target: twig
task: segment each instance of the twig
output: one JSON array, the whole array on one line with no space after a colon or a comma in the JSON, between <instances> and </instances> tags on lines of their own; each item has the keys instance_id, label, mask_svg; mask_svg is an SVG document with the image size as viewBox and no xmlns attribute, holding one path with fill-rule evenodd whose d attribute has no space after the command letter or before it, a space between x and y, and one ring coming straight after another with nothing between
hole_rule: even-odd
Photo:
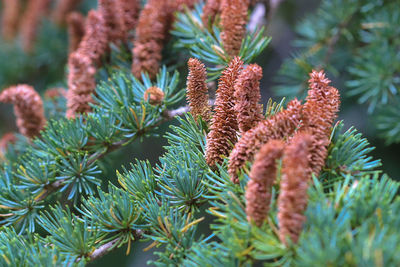
<instances>
[{"instance_id":1,"label":"twig","mask_svg":"<svg viewBox=\"0 0 400 267\"><path fill-rule=\"evenodd\" d=\"M101 246L93 251L90 255L89 257L91 261L95 260L102 257L103 256L117 247L117 243L121 241L121 239L123 238L119 237L106 243ZM134 230L134 240L142 239L143 237L144 231L140 229L136 229L138 230Z\"/></svg>"},{"instance_id":2,"label":"twig","mask_svg":"<svg viewBox=\"0 0 400 267\"><path fill-rule=\"evenodd\" d=\"M351 16L348 20L340 24L336 33L330 38L329 39L327 43L327 51L324 58L323 63L325 67L329 62L332 55L335 49L335 46L336 44L339 40L343 30L344 29L346 28L351 18Z\"/></svg>"},{"instance_id":3,"label":"twig","mask_svg":"<svg viewBox=\"0 0 400 267\"><path fill-rule=\"evenodd\" d=\"M270 0L268 1L269 3L269 11L267 16L267 20L270 24L270 22L272 19L272 18L276 12L279 6L283 1L284 0Z\"/></svg>"},{"instance_id":4,"label":"twig","mask_svg":"<svg viewBox=\"0 0 400 267\"><path fill-rule=\"evenodd\" d=\"M60 179L62 180L58 180L43 187L45 191L36 198L35 201L39 202L45 199L53 192L57 189L61 187L64 184L65 180L66 179Z\"/></svg>"},{"instance_id":5,"label":"twig","mask_svg":"<svg viewBox=\"0 0 400 267\"><path fill-rule=\"evenodd\" d=\"M142 135L152 129L158 126L162 123L170 120L177 116L180 116L189 111L188 107L184 106L174 110L167 110L162 113L162 115L158 121L154 124L142 129L140 129L134 137L129 139L125 139L114 143L107 148L107 150L101 153L96 154L96 153L92 155L88 161L88 165L103 157L107 154L121 147L122 146L132 142L137 139L137 137Z\"/></svg>"},{"instance_id":6,"label":"twig","mask_svg":"<svg viewBox=\"0 0 400 267\"><path fill-rule=\"evenodd\" d=\"M171 119L177 116L180 116L190 111L188 106L184 106L174 110L168 110L164 112L163 117L162 116L163 121L166 121Z\"/></svg>"},{"instance_id":7,"label":"twig","mask_svg":"<svg viewBox=\"0 0 400 267\"><path fill-rule=\"evenodd\" d=\"M263 21L266 11L265 5L261 3L257 3L252 13L249 21L248 28L250 32L254 32L262 23L263 25Z\"/></svg>"},{"instance_id":8,"label":"twig","mask_svg":"<svg viewBox=\"0 0 400 267\"><path fill-rule=\"evenodd\" d=\"M91 261L95 260L102 257L113 249L115 248L117 243L120 242L121 238L117 238L117 239L112 240L107 243L104 244L92 252L89 257Z\"/></svg>"},{"instance_id":9,"label":"twig","mask_svg":"<svg viewBox=\"0 0 400 267\"><path fill-rule=\"evenodd\" d=\"M283 1L284 0L262 0L264 1L259 1L255 5L249 21L248 28L250 32L253 32L263 24L264 24L264 19L266 16L266 20L268 24L270 24L274 15L276 12L279 6ZM268 12L266 6L268 3Z\"/></svg>"}]
</instances>

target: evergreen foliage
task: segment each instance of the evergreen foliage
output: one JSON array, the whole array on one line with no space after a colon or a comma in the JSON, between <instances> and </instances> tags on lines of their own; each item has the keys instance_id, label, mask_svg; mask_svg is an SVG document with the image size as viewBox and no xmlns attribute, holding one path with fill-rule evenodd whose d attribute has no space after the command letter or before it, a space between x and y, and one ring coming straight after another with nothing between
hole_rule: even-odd
<instances>
[{"instance_id":1,"label":"evergreen foliage","mask_svg":"<svg viewBox=\"0 0 400 267\"><path fill-rule=\"evenodd\" d=\"M171 33L180 40L174 45L178 48L185 48L189 50L191 55L192 56L213 65L212 67L208 67L208 73L211 80L217 79L222 71L228 64L230 62L231 58L224 49L220 35L221 29L217 24L213 24L212 32L209 31L206 26L202 25L202 21L201 16L202 14L203 4L198 4L193 11L188 11L177 15L177 20L175 24L175 28ZM244 39L239 54L240 58L246 63L252 62L267 46L271 39L271 38L264 36L264 27L255 32L249 33Z\"/></svg>"},{"instance_id":2,"label":"evergreen foliage","mask_svg":"<svg viewBox=\"0 0 400 267\"><path fill-rule=\"evenodd\" d=\"M400 130L395 126L398 121L394 115L399 103L399 73L400 69L399 60L400 53L399 46L399 38L400 12L398 8L400 2L396 0L392 1L353 1L341 0L327 1L323 0L315 15L309 16L297 26L298 39L292 44L299 50L291 58L286 60L282 66L276 79L279 85L275 87L276 94L280 96L305 96L307 74L314 68L324 68L334 76L344 78L345 82L342 94L346 97L351 97L361 104L366 104L373 121L380 133L387 143L399 143Z\"/></svg>"},{"instance_id":3,"label":"evergreen foliage","mask_svg":"<svg viewBox=\"0 0 400 267\"><path fill-rule=\"evenodd\" d=\"M108 57L103 57L103 66L98 72L92 112L69 119L65 118L65 98L62 94L44 100L48 123L40 135L31 140L19 135L15 143L9 145L0 159L0 265L5 266L83 266L100 258L107 253L124 246L129 255L133 241L147 242L147 251L156 247L155 259L147 263L158 266L249 266L259 264L270 266L394 266L400 265L400 220L397 215L400 211L399 184L380 171L381 162L369 155L373 150L366 138L353 127L346 128L341 120L332 127L327 158L320 174L313 175L308 192L308 204L305 214L306 220L298 242L282 243L279 236L277 197L280 193L281 159L277 163L278 169L267 219L259 228L247 219L245 194L252 162L248 162L239 176L239 184L233 183L227 171L228 159L224 157L222 163L210 168L205 161L206 140L210 124L187 113L187 108L179 108L185 96L185 79L179 75L178 67L167 58L154 81L145 72L140 79L133 76L130 70L131 56L124 45L111 44ZM286 62L280 72L283 85L276 91L286 97L300 96L306 92L304 82L312 68L322 66L334 74L346 71L351 95L358 96L361 103L367 102L372 112L382 104L390 103L390 108L380 113L377 126L390 143L400 141L399 111L392 97L398 90L398 28L393 27L400 17L394 3L334 0L323 2L317 16L306 21L298 28L303 38L296 43L305 50L294 59ZM207 63L209 80L217 79L230 60L222 45L218 20L213 24L211 33L201 22L203 3L199 3L193 9L175 14L175 24L169 45L182 50L180 57L191 55ZM115 173L119 184L107 182L103 168L104 159L110 153L139 139L157 136L159 125L172 119L176 121L163 136L168 143L157 163L136 159ZM251 63L265 48L270 40L262 29L245 37L239 55L246 64ZM263 118L270 118L284 109L287 101L283 98L275 103L271 98L264 106ZM165 94L160 104L151 104L144 96L149 87L157 87ZM355 49L356 58L340 62L341 56Z\"/></svg>"}]
</instances>

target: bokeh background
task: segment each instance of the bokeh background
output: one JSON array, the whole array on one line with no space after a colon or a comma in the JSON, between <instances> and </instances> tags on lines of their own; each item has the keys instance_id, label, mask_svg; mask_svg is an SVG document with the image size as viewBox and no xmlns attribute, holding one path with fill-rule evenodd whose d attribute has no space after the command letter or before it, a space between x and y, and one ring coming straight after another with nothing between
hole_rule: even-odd
<instances>
[{"instance_id":1,"label":"bokeh background","mask_svg":"<svg viewBox=\"0 0 400 267\"><path fill-rule=\"evenodd\" d=\"M68 42L66 27L54 25L49 18L44 18L41 25L33 53L27 53L22 50L19 37L10 43L0 39L0 89L2 90L11 84L26 83L33 85L42 95L46 89L54 87L66 87L65 76L65 67L68 54ZM256 62L263 67L264 76L261 83L263 104L270 98L276 101L281 99L275 97L271 88L276 84L274 79L284 59L292 56L297 50L291 45L296 36L295 27L302 19L313 14L321 2L317 0L283 0L273 14L264 18L263 23L267 28L268 35L272 37L272 41L266 50L257 58ZM354 126L367 137L371 144L376 147L371 156L382 159L382 170L395 179L400 178L400 169L397 165L400 145L385 145L385 140L378 138L371 121L368 119L366 106L356 104L356 100L348 97L342 99L342 105L339 119L344 120L346 127ZM168 125L163 124L159 129L159 137L153 137L130 145L121 150L112 153L104 160L103 177L116 184L115 170L121 170L123 166L128 166L135 158L142 159L149 159L151 163L156 163L159 157L163 152L165 141L162 136L168 129ZM152 258L154 249L144 253L142 249L148 245L140 242L135 244L129 256L125 255L125 249L119 249L105 256L98 262L94 262L89 266L144 266L147 260ZM0 136L7 132L16 132L15 119L11 105L0 104ZM96 0L86 0L78 7L84 14L92 7L96 6ZM344 82L339 76L332 79L332 84L343 92ZM182 78L186 77L186 70L182 68Z\"/></svg>"}]
</instances>

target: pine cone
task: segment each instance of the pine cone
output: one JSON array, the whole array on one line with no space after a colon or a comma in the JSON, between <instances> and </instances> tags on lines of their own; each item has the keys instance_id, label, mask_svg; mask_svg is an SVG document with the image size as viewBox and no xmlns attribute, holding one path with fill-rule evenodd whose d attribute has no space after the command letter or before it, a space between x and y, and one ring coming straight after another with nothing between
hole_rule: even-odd
<instances>
[{"instance_id":1,"label":"pine cone","mask_svg":"<svg viewBox=\"0 0 400 267\"><path fill-rule=\"evenodd\" d=\"M326 78L323 71L318 72L314 70L310 75L309 84L310 88L303 110L303 124L300 130L305 130L311 133L314 137L314 141L311 150L312 159L311 163L311 167L315 175L318 176L322 168L325 164L325 160L328 152L327 149L330 143L330 134L332 125L338 114L340 103L340 96L338 91L336 88L329 86L330 80Z\"/></svg>"},{"instance_id":2,"label":"pine cone","mask_svg":"<svg viewBox=\"0 0 400 267\"><path fill-rule=\"evenodd\" d=\"M117 10L117 14L116 16L120 21L120 25L122 25L123 29L123 41L126 41L128 39L130 31L134 30L137 24L140 10L141 6L141 1L139 0L117 0L116 5Z\"/></svg>"},{"instance_id":3,"label":"pine cone","mask_svg":"<svg viewBox=\"0 0 400 267\"><path fill-rule=\"evenodd\" d=\"M282 167L282 173L280 187L280 193L278 197L278 209L279 231L279 236L282 243L287 244L287 240L288 236L294 243L297 243L300 234L304 223L306 219L304 213L307 207L308 198L307 193L308 185L311 179L310 156L310 149L313 142L313 137L309 134L300 132L295 135L290 144L285 150L284 153Z\"/></svg>"},{"instance_id":4,"label":"pine cone","mask_svg":"<svg viewBox=\"0 0 400 267\"><path fill-rule=\"evenodd\" d=\"M59 25L64 25L67 21L68 14L74 10L75 10L82 0L59 0L56 5L52 13L52 17L55 23Z\"/></svg>"},{"instance_id":5,"label":"pine cone","mask_svg":"<svg viewBox=\"0 0 400 267\"><path fill-rule=\"evenodd\" d=\"M102 15L104 19L107 33L107 38L109 42L116 43L124 38L125 34L124 25L121 19L121 15L118 11L118 4L115 3L115 0L98 0L98 10Z\"/></svg>"},{"instance_id":6,"label":"pine cone","mask_svg":"<svg viewBox=\"0 0 400 267\"><path fill-rule=\"evenodd\" d=\"M248 14L249 0L221 0L221 28L222 26L221 36L222 42L225 50L229 55L233 57L238 55L241 47L242 41L244 39L246 32L246 26L248 18Z\"/></svg>"},{"instance_id":7,"label":"pine cone","mask_svg":"<svg viewBox=\"0 0 400 267\"><path fill-rule=\"evenodd\" d=\"M29 0L26 7L22 17L21 26L22 48L23 46L24 51L29 53L33 51L34 46L36 39L37 32L43 15L47 12L49 5L49 0Z\"/></svg>"},{"instance_id":8,"label":"pine cone","mask_svg":"<svg viewBox=\"0 0 400 267\"><path fill-rule=\"evenodd\" d=\"M258 123L257 126L244 133L240 139L236 144L230 155L230 158L228 167L228 171L232 181L238 184L238 170L243 167L246 161L252 161L255 154L256 154L263 144L267 143L270 139L282 139L290 137L299 125L301 118L301 112L302 106L298 100L293 100L288 103L287 109L280 112L269 118Z\"/></svg>"},{"instance_id":9,"label":"pine cone","mask_svg":"<svg viewBox=\"0 0 400 267\"><path fill-rule=\"evenodd\" d=\"M75 53L70 54L68 64L69 69L68 80L67 105L67 110L66 115L68 118L72 118L76 116L76 113L86 113L91 111L90 103L93 103L92 94L94 92L96 84L95 83L95 77L96 69L93 65L89 57L85 56L78 52L73 52Z\"/></svg>"},{"instance_id":10,"label":"pine cone","mask_svg":"<svg viewBox=\"0 0 400 267\"><path fill-rule=\"evenodd\" d=\"M208 103L209 98L207 85L206 81L207 77L207 74L205 66L202 62L194 58L190 58L188 62L189 72L187 79L187 99L190 108L190 112L195 120L199 116L205 121L209 122L211 118L211 114L210 107Z\"/></svg>"},{"instance_id":11,"label":"pine cone","mask_svg":"<svg viewBox=\"0 0 400 267\"><path fill-rule=\"evenodd\" d=\"M207 0L203 8L202 21L204 26L208 28L214 23L215 19L215 18L220 11L221 9L221 0Z\"/></svg>"},{"instance_id":12,"label":"pine cone","mask_svg":"<svg viewBox=\"0 0 400 267\"><path fill-rule=\"evenodd\" d=\"M153 80L158 72L162 56L161 53L167 36L168 28L169 11L166 0L149 0L140 14L136 31L136 38L133 49L133 57L132 72L136 78L141 79L141 72L147 72L150 78Z\"/></svg>"},{"instance_id":13,"label":"pine cone","mask_svg":"<svg viewBox=\"0 0 400 267\"><path fill-rule=\"evenodd\" d=\"M212 119L210 130L207 136L206 161L209 166L213 166L217 163L222 163L222 156L228 156L233 144L235 144L237 140L237 132L238 128L236 114L234 108L234 84L240 73L243 67L243 63L239 57L235 57L229 64L229 65L222 73L216 94L215 109L215 113Z\"/></svg>"},{"instance_id":14,"label":"pine cone","mask_svg":"<svg viewBox=\"0 0 400 267\"><path fill-rule=\"evenodd\" d=\"M248 222L254 222L257 226L261 226L267 216L269 210L271 198L271 189L276 178L277 163L276 161L282 157L283 151L285 145L283 141L277 140L271 140L263 146L257 154L250 173L250 180L247 185L246 194L246 211Z\"/></svg>"},{"instance_id":15,"label":"pine cone","mask_svg":"<svg viewBox=\"0 0 400 267\"><path fill-rule=\"evenodd\" d=\"M4 40L10 40L14 39L17 33L19 18L20 20L21 6L21 0L2 0L2 16L1 14L2 22L1 20L2 34Z\"/></svg>"},{"instance_id":16,"label":"pine cone","mask_svg":"<svg viewBox=\"0 0 400 267\"><path fill-rule=\"evenodd\" d=\"M69 53L71 53L77 49L85 33L85 18L81 13L77 12L71 12L67 17L68 30L69 44Z\"/></svg>"},{"instance_id":17,"label":"pine cone","mask_svg":"<svg viewBox=\"0 0 400 267\"><path fill-rule=\"evenodd\" d=\"M12 86L8 88L1 92L0 97L0 102L10 103L14 104L14 110L17 120L17 126L21 134L22 134L30 138L32 138L39 135L41 130L45 127L46 121L44 114L43 104L42 100L39 95L34 89L33 87L25 84L19 84L21 85Z\"/></svg>"},{"instance_id":18,"label":"pine cone","mask_svg":"<svg viewBox=\"0 0 400 267\"><path fill-rule=\"evenodd\" d=\"M91 64L95 65L100 63L100 60L107 50L108 46L107 31L103 17L98 11L92 10L89 11L85 26L85 34L82 40L79 44L78 48L76 52L82 56L88 58L91 62Z\"/></svg>"},{"instance_id":19,"label":"pine cone","mask_svg":"<svg viewBox=\"0 0 400 267\"><path fill-rule=\"evenodd\" d=\"M235 84L235 110L237 113L237 119L240 132L244 133L254 127L257 123L263 119L262 112L262 107L260 103L261 98L260 87L260 82L259 82L262 77L262 68L256 64L252 64L247 66L241 73L238 78Z\"/></svg>"}]
</instances>

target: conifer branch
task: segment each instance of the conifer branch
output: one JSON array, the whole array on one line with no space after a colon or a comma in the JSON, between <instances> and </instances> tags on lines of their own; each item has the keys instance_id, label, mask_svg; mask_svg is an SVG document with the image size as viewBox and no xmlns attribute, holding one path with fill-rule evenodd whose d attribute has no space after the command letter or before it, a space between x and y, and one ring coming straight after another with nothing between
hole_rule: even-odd
<instances>
[{"instance_id":1,"label":"conifer branch","mask_svg":"<svg viewBox=\"0 0 400 267\"><path fill-rule=\"evenodd\" d=\"M120 237L117 238L112 240L102 245L91 253L89 257L91 262L92 261L97 260L113 250L113 249L117 248L119 243L120 243L122 238ZM135 241L143 238L144 231L140 229L138 229L134 231L134 233Z\"/></svg>"},{"instance_id":2,"label":"conifer branch","mask_svg":"<svg viewBox=\"0 0 400 267\"><path fill-rule=\"evenodd\" d=\"M285 266L368 265L400 265L395 248L400 242L400 206L398 192L400 184L381 174L379 161L368 155L374 148L352 127L344 131L342 122L334 124L340 104L339 94L318 66L327 66L327 71L342 73L345 65L354 80L347 83L353 94L370 103L372 109L381 102L390 104L379 125L394 140L399 140L398 108L391 107L398 85L398 50L399 0L374 3L367 1L323 0L321 10L299 29L304 38L297 43L306 51L284 73L296 87L310 75L307 101L291 100L284 109L284 99L277 102L268 101L264 115L260 105L259 83L263 70L251 61L262 52L269 40L262 32L246 34L247 17L257 16L257 7L252 15L244 12L250 0L210 0L206 1L188 0L148 0L139 16L140 0L101 0L98 11L91 10L84 31L81 15L76 20L74 53L70 54L68 115L74 119L65 118L65 102L63 88L46 91L43 106L48 121L38 137L29 139L21 135L6 135L0 141L0 238L0 266L81 266L125 245L129 254L131 243L144 238L153 241L146 250L156 246L154 266L229 266L263 264ZM154 166L148 161L136 160L116 173L119 184L109 184L107 190L100 169L104 157L141 137L156 135L155 127L183 114L166 135L165 152ZM174 70L180 67L181 58L161 58L178 47L191 52L187 82L189 105L174 109L185 97L184 82ZM207 94L207 74L211 81L220 77L214 108ZM57 7L61 21L78 0L59 0ZM68 205L48 206L52 195L68 198ZM30 108L18 106L21 111L41 111L40 105ZM271 15L281 0L270 0ZM48 0L28 0L28 4L49 3ZM176 19L173 38L168 38L169 30ZM39 50L48 48L47 44L35 43ZM291 90L286 88L281 94L290 97ZM135 29L136 39L130 41L131 31ZM207 236L197 233L207 228ZM134 55L128 51L133 42ZM34 22L29 29L38 29ZM162 62L168 64L158 71ZM207 210L207 220L201 215ZM176 55L185 55L182 49Z\"/></svg>"},{"instance_id":3,"label":"conifer branch","mask_svg":"<svg viewBox=\"0 0 400 267\"><path fill-rule=\"evenodd\" d=\"M115 239L110 241L102 245L91 253L89 257L91 261L93 261L97 259L102 257L111 251L112 248L116 248L116 245L120 242L121 238L117 238Z\"/></svg>"},{"instance_id":4,"label":"conifer branch","mask_svg":"<svg viewBox=\"0 0 400 267\"><path fill-rule=\"evenodd\" d=\"M162 123L173 119L178 116L181 116L189 111L189 106L185 106L172 110L165 110L160 117L156 123L145 128L141 130L131 138L123 139L112 144L108 146L106 150L99 153L95 153L90 156L87 163L89 165L104 157L108 154L118 149L127 144L131 143L144 134L150 130L157 127ZM47 198L51 194L56 191L60 188L64 186L66 179L61 179L47 185L44 188L45 191L35 200L39 202Z\"/></svg>"}]
</instances>

